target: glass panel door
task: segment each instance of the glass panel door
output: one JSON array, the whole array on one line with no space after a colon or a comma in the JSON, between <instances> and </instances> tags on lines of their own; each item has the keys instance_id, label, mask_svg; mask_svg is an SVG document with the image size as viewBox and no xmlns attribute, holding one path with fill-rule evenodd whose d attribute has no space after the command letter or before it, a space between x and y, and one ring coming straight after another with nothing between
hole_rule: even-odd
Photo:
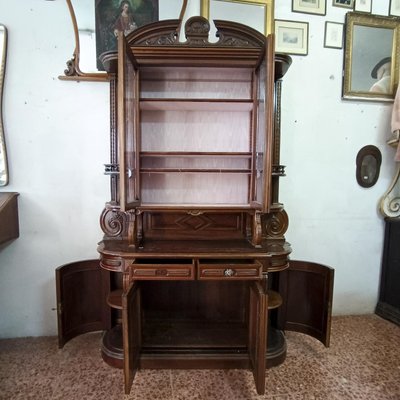
<instances>
[{"instance_id":1,"label":"glass panel door","mask_svg":"<svg viewBox=\"0 0 400 400\"><path fill-rule=\"evenodd\" d=\"M124 36L120 34L118 41L118 104L117 102L118 122L119 158L119 199L122 212L138 205L139 199L139 168L138 159L136 152L139 147L139 136L138 132L139 128L138 115L139 117L138 94L138 77L139 73L135 68L132 61L133 56Z\"/></svg>"}]
</instances>

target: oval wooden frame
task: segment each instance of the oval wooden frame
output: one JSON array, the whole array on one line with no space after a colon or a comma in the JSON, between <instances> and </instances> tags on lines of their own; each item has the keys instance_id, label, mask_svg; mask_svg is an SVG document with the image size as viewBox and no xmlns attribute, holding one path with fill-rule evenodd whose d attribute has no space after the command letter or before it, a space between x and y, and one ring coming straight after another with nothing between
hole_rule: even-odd
<instances>
[{"instance_id":1,"label":"oval wooden frame","mask_svg":"<svg viewBox=\"0 0 400 400\"><path fill-rule=\"evenodd\" d=\"M357 155L356 162L356 177L357 181L360 186L365 188L369 188L375 185L379 177L382 160L382 155L380 151L376 146L372 145L367 145L360 149ZM362 179L361 170L362 163L366 156L372 156L376 161L376 170L373 179L369 184Z\"/></svg>"}]
</instances>

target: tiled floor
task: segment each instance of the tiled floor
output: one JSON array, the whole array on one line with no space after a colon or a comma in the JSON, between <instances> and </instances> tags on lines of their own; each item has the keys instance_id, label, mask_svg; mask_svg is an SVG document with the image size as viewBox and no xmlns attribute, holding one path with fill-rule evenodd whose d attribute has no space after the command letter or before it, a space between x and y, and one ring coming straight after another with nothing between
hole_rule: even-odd
<instances>
[{"instance_id":1,"label":"tiled floor","mask_svg":"<svg viewBox=\"0 0 400 400\"><path fill-rule=\"evenodd\" d=\"M296 399L309 400L313 399L330 400L361 399L372 400L385 399L400 400L400 327L374 315L333 318L331 347L327 349L317 341L302 334L287 333L288 355L285 363L278 367L268 370L266 374L267 393L263 396L256 395L251 372L243 370L145 370L138 372L130 395L124 395L122 371L111 368L103 362L99 353L100 333L82 335L72 340L61 351L57 347L57 339L52 337L0 340L0 399L21 400L31 399L106 400L151 400L212 399L225 400L254 399Z\"/></svg>"}]
</instances>

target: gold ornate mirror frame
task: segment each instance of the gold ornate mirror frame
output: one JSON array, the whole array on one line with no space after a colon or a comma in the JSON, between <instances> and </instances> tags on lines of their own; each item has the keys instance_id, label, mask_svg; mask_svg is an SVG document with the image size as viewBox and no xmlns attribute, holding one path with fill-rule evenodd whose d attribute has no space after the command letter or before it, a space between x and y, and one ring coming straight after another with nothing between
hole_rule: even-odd
<instances>
[{"instance_id":1,"label":"gold ornate mirror frame","mask_svg":"<svg viewBox=\"0 0 400 400\"><path fill-rule=\"evenodd\" d=\"M342 98L347 99L377 101L393 101L399 81L400 27L400 18L394 17L386 17L362 13L348 12L346 16L346 34L344 54Z\"/></svg>"},{"instance_id":2,"label":"gold ornate mirror frame","mask_svg":"<svg viewBox=\"0 0 400 400\"><path fill-rule=\"evenodd\" d=\"M85 72L81 70L80 65L81 47L80 49L79 29L72 1L74 0L66 0L70 15L74 33L75 43L75 48L71 59L67 61L67 69L64 70L64 75L60 75L59 79L63 80L84 81L97 81L101 82L108 81L109 78L106 72ZM263 14L263 20L265 36L274 32L274 0L199 0L200 2L201 15L208 19L213 18L212 11L209 3L216 1L223 3L235 3L243 5L256 6L264 7ZM179 19L182 20L185 14L188 0L182 0L181 10L179 15Z\"/></svg>"},{"instance_id":3,"label":"gold ornate mirror frame","mask_svg":"<svg viewBox=\"0 0 400 400\"><path fill-rule=\"evenodd\" d=\"M80 58L81 54L79 34L79 29L73 5L71 0L66 0L69 11L74 32L75 43L75 47L72 58L67 61L67 69L63 71L65 75L60 75L59 79L63 80L84 81L97 81L101 82L108 81L110 76L105 72L83 72L80 68ZM179 19L182 20L186 10L188 0L182 0L182 4L179 16Z\"/></svg>"},{"instance_id":4,"label":"gold ornate mirror frame","mask_svg":"<svg viewBox=\"0 0 400 400\"><path fill-rule=\"evenodd\" d=\"M72 80L77 81L81 80L92 81L108 81L108 77L106 72L96 72L86 73L80 70L80 43L78 26L74 9L71 0L66 0L71 18L72 23L74 32L75 42L75 47L72 58L67 61L67 68L64 72L65 75L58 76L60 80Z\"/></svg>"},{"instance_id":5,"label":"gold ornate mirror frame","mask_svg":"<svg viewBox=\"0 0 400 400\"><path fill-rule=\"evenodd\" d=\"M201 0L201 15L211 21L213 18L211 6L211 2L231 3L235 3L252 6L264 6L264 34L267 35L274 33L274 0Z\"/></svg>"},{"instance_id":6,"label":"gold ornate mirror frame","mask_svg":"<svg viewBox=\"0 0 400 400\"><path fill-rule=\"evenodd\" d=\"M7 30L4 25L0 24L0 85L0 186L6 186L9 180L8 167L7 156L3 123L3 115L2 111L3 107L2 105L3 101L3 91L5 72L7 53Z\"/></svg>"}]
</instances>

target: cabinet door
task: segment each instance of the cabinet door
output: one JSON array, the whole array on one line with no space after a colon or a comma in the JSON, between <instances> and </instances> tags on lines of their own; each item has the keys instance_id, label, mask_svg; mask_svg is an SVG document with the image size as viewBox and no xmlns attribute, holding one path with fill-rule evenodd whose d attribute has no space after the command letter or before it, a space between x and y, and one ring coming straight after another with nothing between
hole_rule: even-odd
<instances>
[{"instance_id":1,"label":"cabinet door","mask_svg":"<svg viewBox=\"0 0 400 400\"><path fill-rule=\"evenodd\" d=\"M331 315L334 277L334 270L327 266L310 262L290 260L288 269L282 272L280 278L280 293L283 299L283 303L279 313L279 323L282 328L289 331L295 331L307 334L316 338L328 347L330 340Z\"/></svg>"},{"instance_id":2,"label":"cabinet door","mask_svg":"<svg viewBox=\"0 0 400 400\"><path fill-rule=\"evenodd\" d=\"M118 142L119 182L119 199L121 210L124 211L132 208L138 204L139 196L139 158L137 152L139 148L139 136L138 132L139 128L139 101L138 72L134 66L134 60L130 49L122 32L121 32L118 38L118 87L117 116Z\"/></svg>"},{"instance_id":3,"label":"cabinet door","mask_svg":"<svg viewBox=\"0 0 400 400\"><path fill-rule=\"evenodd\" d=\"M83 333L107 329L109 328L111 315L110 310L106 303L106 297L107 285L109 288L109 273L100 268L99 260L95 259L75 262L61 266L56 269L56 286L58 321L58 334L59 348L63 347L66 342L78 335Z\"/></svg>"},{"instance_id":4,"label":"cabinet door","mask_svg":"<svg viewBox=\"0 0 400 400\"><path fill-rule=\"evenodd\" d=\"M141 348L141 300L139 284L138 282L133 282L130 286L127 292L123 294L122 299L123 338L124 358L124 379L125 393L129 394L135 374L138 368Z\"/></svg>"},{"instance_id":5,"label":"cabinet door","mask_svg":"<svg viewBox=\"0 0 400 400\"><path fill-rule=\"evenodd\" d=\"M261 207L263 212L268 212L270 207L272 164L272 146L273 142L274 110L274 53L273 44L271 38L267 38L266 45L266 56L257 73L259 86L258 86L256 103L258 104L257 113L255 124L256 128L255 147L255 159L253 175L255 191L255 204Z\"/></svg>"},{"instance_id":6,"label":"cabinet door","mask_svg":"<svg viewBox=\"0 0 400 400\"><path fill-rule=\"evenodd\" d=\"M249 319L249 354L252 365L254 379L258 395L259 394L264 394L265 390L265 380L266 358L265 356L267 347L267 297L259 281L251 285L250 292Z\"/></svg>"}]
</instances>

